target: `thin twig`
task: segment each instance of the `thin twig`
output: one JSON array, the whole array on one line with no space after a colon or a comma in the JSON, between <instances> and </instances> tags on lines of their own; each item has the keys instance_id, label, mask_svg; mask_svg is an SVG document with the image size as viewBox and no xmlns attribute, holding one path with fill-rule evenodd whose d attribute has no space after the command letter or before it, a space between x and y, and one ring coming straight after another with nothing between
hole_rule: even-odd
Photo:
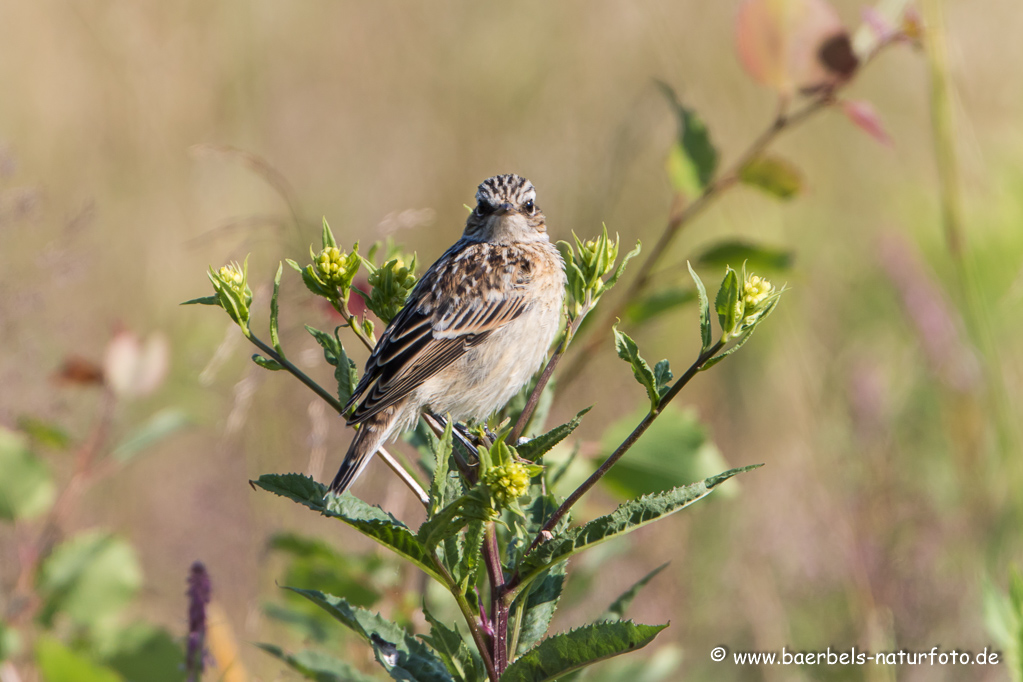
<instances>
[{"instance_id":1,"label":"thin twig","mask_svg":"<svg viewBox=\"0 0 1023 682\"><path fill-rule=\"evenodd\" d=\"M581 497L593 487L636 442L663 411L664 407L686 386L705 364L724 348L724 341L718 341L715 345L700 355L697 359L662 398L657 408L650 411L635 429L586 481L581 484L556 510L533 539L527 554L539 545L544 534L552 532L562 518Z\"/></svg>"},{"instance_id":2,"label":"thin twig","mask_svg":"<svg viewBox=\"0 0 1023 682\"><path fill-rule=\"evenodd\" d=\"M507 630L508 608L504 603L503 598L505 582L495 524L491 522L486 525L483 547L483 555L488 574L490 586L492 627L494 634L492 642L494 664L498 674L502 674L507 666Z\"/></svg>"},{"instance_id":3,"label":"thin twig","mask_svg":"<svg viewBox=\"0 0 1023 682\"><path fill-rule=\"evenodd\" d=\"M247 338L268 357L282 366L331 406L340 416L345 416L344 407L337 398L336 398L287 359L250 332ZM408 471L382 447L377 450L388 465L426 507L429 503L429 497Z\"/></svg>"},{"instance_id":4,"label":"thin twig","mask_svg":"<svg viewBox=\"0 0 1023 682\"><path fill-rule=\"evenodd\" d=\"M439 573L444 579L450 592L453 596L467 624L471 635L482 658L490 680L495 682L500 678L494 664L485 635L481 630L475 613L448 570L437 557L432 555L433 562Z\"/></svg>"}]
</instances>

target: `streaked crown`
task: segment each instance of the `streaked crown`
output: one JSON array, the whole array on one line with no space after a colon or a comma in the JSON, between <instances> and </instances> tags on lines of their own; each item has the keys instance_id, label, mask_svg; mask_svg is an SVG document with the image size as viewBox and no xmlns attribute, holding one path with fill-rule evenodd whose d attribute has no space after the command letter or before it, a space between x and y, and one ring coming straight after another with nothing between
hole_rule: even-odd
<instances>
[{"instance_id":1,"label":"streaked crown","mask_svg":"<svg viewBox=\"0 0 1023 682\"><path fill-rule=\"evenodd\" d=\"M534 241L539 238L546 239L545 216L535 203L536 193L531 181L515 174L504 174L488 178L479 185L476 195L477 205L467 221L465 235L474 239L503 242Z\"/></svg>"}]
</instances>

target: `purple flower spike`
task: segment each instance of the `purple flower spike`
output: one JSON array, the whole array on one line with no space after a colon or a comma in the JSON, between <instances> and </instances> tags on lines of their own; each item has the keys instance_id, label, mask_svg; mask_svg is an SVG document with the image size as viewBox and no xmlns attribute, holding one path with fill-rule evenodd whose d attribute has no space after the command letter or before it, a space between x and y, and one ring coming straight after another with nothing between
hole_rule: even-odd
<instances>
[{"instance_id":1,"label":"purple flower spike","mask_svg":"<svg viewBox=\"0 0 1023 682\"><path fill-rule=\"evenodd\" d=\"M210 603L211 593L211 582L205 567L201 562L195 561L191 567L187 582L188 586L187 594L189 601L189 626L185 664L188 675L188 682L199 682L203 671L206 655L205 643L206 631L206 607Z\"/></svg>"}]
</instances>

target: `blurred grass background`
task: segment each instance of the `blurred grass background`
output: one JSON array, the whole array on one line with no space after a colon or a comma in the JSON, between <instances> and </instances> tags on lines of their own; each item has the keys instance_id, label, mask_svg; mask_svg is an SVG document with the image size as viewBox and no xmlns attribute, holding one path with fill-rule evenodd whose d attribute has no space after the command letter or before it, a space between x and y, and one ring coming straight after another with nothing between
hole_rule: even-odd
<instances>
[{"instance_id":1,"label":"blurred grass background","mask_svg":"<svg viewBox=\"0 0 1023 682\"><path fill-rule=\"evenodd\" d=\"M429 264L459 235L477 184L491 174L514 171L533 180L554 238L595 234L603 221L624 240L652 244L664 224L671 193L662 165L676 127L653 79L669 82L702 114L727 162L774 116L774 97L743 74L734 53L732 23L737 3L530 1L509 4L246 0L109 2L0 2L0 423L12 427L25 414L60 422L83 439L98 410L95 393L56 386L52 375L68 353L99 358L114 327L167 333L172 347L171 377L156 395L121 407L114 426L121 430L164 405L184 407L196 424L90 492L74 527L108 526L129 537L139 550L147 582L138 612L184 633L184 579L191 561L202 559L240 640L260 641L273 631L260 607L274 596L281 565L267 561L266 538L284 528L321 536L342 547L364 547L352 533L245 485L260 473L298 470L329 477L351 434L295 381L257 369L222 313L176 305L208 291L204 269L251 253L250 274L262 320L277 260L304 257L326 215L340 241L369 243L390 234ZM792 287L774 318L741 353L694 382L681 398L698 411L728 465L768 464L742 480L738 496L710 501L619 546L591 579L608 598L663 561L673 561L634 605L639 622L673 622L657 643L682 646L685 679L797 679L801 671L711 664L709 649L909 648L989 647L980 590L985 575L1002 585L1008 564L1023 557L1018 424L999 440L991 414L992 377L1001 381L1003 409L1020 414L1023 221L1023 5L1007 0L948 5L950 61L965 204L967 253L998 354L981 353L966 331L940 220L924 56L907 48L889 50L854 83L848 94L873 101L896 144L884 149L830 111L784 137L778 148L807 174L807 194L788 204L740 188L687 228L664 263L674 263L727 236L795 250L795 267L774 277ZM596 405L580 429L584 453L598 454L602 428L645 400L608 336L589 373L561 395L551 420L562 422L590 403ZM685 366L699 348L696 311L689 306L634 332L647 357ZM333 322L286 270L282 318L284 346L311 368L323 363L301 324L327 327ZM419 512L382 466L374 464L359 485L360 496L407 516ZM1005 679L1001 669L902 668L899 679ZM222 144L259 156L285 177L291 195L284 197ZM281 665L243 644L245 665L260 679L276 679ZM884 670L816 670L832 679L891 679ZM579 603L558 616L560 629L580 624L594 609ZM859 23L859 3L835 2L849 26ZM591 500L590 514L614 504L607 492ZM664 271L663 283L684 281L683 267ZM310 456L324 438L326 462ZM227 361L209 365L223 342Z\"/></svg>"}]
</instances>

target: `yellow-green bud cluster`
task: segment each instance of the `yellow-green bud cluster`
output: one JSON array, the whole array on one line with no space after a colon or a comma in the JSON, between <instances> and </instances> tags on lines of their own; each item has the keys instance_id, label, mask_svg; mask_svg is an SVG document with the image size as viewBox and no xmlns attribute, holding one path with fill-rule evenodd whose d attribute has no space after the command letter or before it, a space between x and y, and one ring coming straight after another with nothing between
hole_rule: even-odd
<instances>
[{"instance_id":1,"label":"yellow-green bud cluster","mask_svg":"<svg viewBox=\"0 0 1023 682\"><path fill-rule=\"evenodd\" d=\"M346 262L347 258L345 253L335 246L323 248L316 258L315 262L318 274L321 280L328 284L339 286L344 282L347 273Z\"/></svg>"},{"instance_id":2,"label":"yellow-green bud cluster","mask_svg":"<svg viewBox=\"0 0 1023 682\"><path fill-rule=\"evenodd\" d=\"M489 468L483 476L483 482L489 489L492 497L498 506L505 507L524 495L528 490L530 482L530 475L526 466L517 462L514 461Z\"/></svg>"},{"instance_id":3,"label":"yellow-green bud cluster","mask_svg":"<svg viewBox=\"0 0 1023 682\"><path fill-rule=\"evenodd\" d=\"M742 288L744 310L743 325L749 326L756 322L766 307L766 303L770 301L774 292L774 287L770 281L765 278L750 274L745 280Z\"/></svg>"},{"instance_id":4,"label":"yellow-green bud cluster","mask_svg":"<svg viewBox=\"0 0 1023 682\"><path fill-rule=\"evenodd\" d=\"M249 308L252 302L253 294L247 283L247 258L245 265L230 263L223 266L216 271L211 267L208 274L215 291L217 304L224 308L232 319L247 333L247 328L249 316Z\"/></svg>"},{"instance_id":5,"label":"yellow-green bud cluster","mask_svg":"<svg viewBox=\"0 0 1023 682\"><path fill-rule=\"evenodd\" d=\"M393 258L371 272L368 277L368 283L371 288L370 297L367 303L367 307L386 323L390 322L404 306L406 300L417 281L415 274L416 259L413 255L410 265L406 265L404 259L400 257Z\"/></svg>"},{"instance_id":6,"label":"yellow-green bud cluster","mask_svg":"<svg viewBox=\"0 0 1023 682\"><path fill-rule=\"evenodd\" d=\"M559 248L565 261L565 269L568 280L569 310L573 317L579 316L584 309L593 306L603 293L614 286L623 269L624 262L638 253L638 249L626 256L623 262L616 270L615 266L619 251L619 241L610 239L605 225L599 238L583 241L573 233L575 247L565 242L559 242ZM605 276L613 273L611 277L605 280Z\"/></svg>"}]
</instances>

